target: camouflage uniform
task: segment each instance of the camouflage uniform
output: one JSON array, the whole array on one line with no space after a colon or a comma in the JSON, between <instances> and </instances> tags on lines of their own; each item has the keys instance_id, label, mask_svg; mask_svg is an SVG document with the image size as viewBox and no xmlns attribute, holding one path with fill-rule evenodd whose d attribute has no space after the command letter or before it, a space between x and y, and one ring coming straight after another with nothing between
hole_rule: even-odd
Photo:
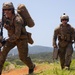
<instances>
[{"instance_id":1,"label":"camouflage uniform","mask_svg":"<svg viewBox=\"0 0 75 75\"><path fill-rule=\"evenodd\" d=\"M58 53L58 54L60 58L61 67L62 69L66 66L67 66L69 70L70 66L73 50L72 43L73 43L72 40L74 40L74 30L73 26L72 28L70 24L66 24L64 27L63 24L60 24L60 26L54 30L53 43L53 47L58 47L59 48ZM58 45L56 42L58 38Z\"/></svg>"},{"instance_id":2,"label":"camouflage uniform","mask_svg":"<svg viewBox=\"0 0 75 75\"><path fill-rule=\"evenodd\" d=\"M9 23L11 24L7 25L6 24L5 22L4 27L7 29L9 38L8 37L7 41L2 50L2 52L0 56L0 74L2 72L2 68L7 56L8 52L13 48L16 46L17 46L19 54L20 60L24 62L29 68L30 69L31 69L35 66L34 65L31 60L29 56L28 55L28 47L27 34L26 29L22 26L24 23L22 18L18 15L14 15L10 21L9 19Z\"/></svg>"}]
</instances>

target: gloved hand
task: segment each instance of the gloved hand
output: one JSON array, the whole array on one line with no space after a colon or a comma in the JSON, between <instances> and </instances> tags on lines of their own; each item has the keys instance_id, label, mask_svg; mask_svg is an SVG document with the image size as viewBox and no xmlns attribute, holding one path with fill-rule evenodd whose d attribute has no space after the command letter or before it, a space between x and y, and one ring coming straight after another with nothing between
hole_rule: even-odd
<instances>
[{"instance_id":1,"label":"gloved hand","mask_svg":"<svg viewBox=\"0 0 75 75\"><path fill-rule=\"evenodd\" d=\"M0 49L2 47L2 43L0 43Z\"/></svg>"},{"instance_id":2,"label":"gloved hand","mask_svg":"<svg viewBox=\"0 0 75 75\"><path fill-rule=\"evenodd\" d=\"M0 43L2 41L3 37L1 35L0 38Z\"/></svg>"},{"instance_id":3,"label":"gloved hand","mask_svg":"<svg viewBox=\"0 0 75 75\"><path fill-rule=\"evenodd\" d=\"M54 48L57 48L57 45L53 45Z\"/></svg>"},{"instance_id":4,"label":"gloved hand","mask_svg":"<svg viewBox=\"0 0 75 75\"><path fill-rule=\"evenodd\" d=\"M10 30L11 29L9 25L4 24L4 28L7 28L5 29Z\"/></svg>"},{"instance_id":5,"label":"gloved hand","mask_svg":"<svg viewBox=\"0 0 75 75\"><path fill-rule=\"evenodd\" d=\"M4 46L6 42L6 40L4 38L1 43L2 43L2 46Z\"/></svg>"}]
</instances>

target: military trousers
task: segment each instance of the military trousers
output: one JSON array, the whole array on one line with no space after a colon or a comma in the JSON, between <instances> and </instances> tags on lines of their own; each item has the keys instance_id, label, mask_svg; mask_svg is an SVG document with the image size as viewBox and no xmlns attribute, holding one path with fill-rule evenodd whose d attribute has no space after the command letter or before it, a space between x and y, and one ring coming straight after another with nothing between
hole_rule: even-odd
<instances>
[{"instance_id":1,"label":"military trousers","mask_svg":"<svg viewBox=\"0 0 75 75\"><path fill-rule=\"evenodd\" d=\"M61 67L63 69L65 66L70 67L72 55L73 54L73 50L72 43L70 43L65 47L59 47L59 55Z\"/></svg>"},{"instance_id":2,"label":"military trousers","mask_svg":"<svg viewBox=\"0 0 75 75\"><path fill-rule=\"evenodd\" d=\"M7 56L8 52L13 48L14 48L16 45L19 53L20 60L23 62L31 69L33 68L33 64L30 57L28 55L28 47L27 40L25 39L20 39L15 42L13 43L7 41L3 48L1 53L0 56L0 74L2 72L2 68Z\"/></svg>"}]
</instances>

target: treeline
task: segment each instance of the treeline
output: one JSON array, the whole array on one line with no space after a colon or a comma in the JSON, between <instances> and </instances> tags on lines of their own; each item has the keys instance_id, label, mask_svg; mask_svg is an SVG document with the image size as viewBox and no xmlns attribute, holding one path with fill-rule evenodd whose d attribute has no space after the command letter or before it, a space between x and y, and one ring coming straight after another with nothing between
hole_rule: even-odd
<instances>
[{"instance_id":1,"label":"treeline","mask_svg":"<svg viewBox=\"0 0 75 75\"><path fill-rule=\"evenodd\" d=\"M43 62L50 62L48 63L52 62L52 52L42 52L44 53L34 54L30 54L30 56L34 62L42 63Z\"/></svg>"},{"instance_id":2,"label":"treeline","mask_svg":"<svg viewBox=\"0 0 75 75\"><path fill-rule=\"evenodd\" d=\"M38 63L39 64L47 62L48 63L52 63L53 62L52 55L54 53L50 52L42 52L44 53L34 54L29 54L29 55L34 63ZM4 71L9 70L10 70L11 63L12 65L13 63L13 67L18 68L24 66L25 64L19 59L18 55L13 55L15 56L8 56L4 65L3 69ZM74 51L73 56L72 58L75 59L75 53ZM58 59L58 61L59 61L59 60Z\"/></svg>"},{"instance_id":3,"label":"treeline","mask_svg":"<svg viewBox=\"0 0 75 75\"><path fill-rule=\"evenodd\" d=\"M29 55L31 58L33 62L41 63L44 62L49 62L49 63L53 62L52 55L54 53L50 52L42 52L44 53L33 54L29 54ZM21 62L18 56L19 55L15 55L13 56L9 56L7 57L7 61L12 62L12 63L15 62L18 64ZM75 52L73 52L73 57L71 58L75 59ZM22 62L22 64L23 64L23 63Z\"/></svg>"},{"instance_id":4,"label":"treeline","mask_svg":"<svg viewBox=\"0 0 75 75\"><path fill-rule=\"evenodd\" d=\"M46 62L51 63L52 61L52 52L42 52L44 53L33 54L29 54L29 55L34 63L41 63ZM24 63L20 60L18 55L13 55L15 56L10 55L12 56L8 56L6 60L6 62L9 62L16 65L24 65Z\"/></svg>"}]
</instances>

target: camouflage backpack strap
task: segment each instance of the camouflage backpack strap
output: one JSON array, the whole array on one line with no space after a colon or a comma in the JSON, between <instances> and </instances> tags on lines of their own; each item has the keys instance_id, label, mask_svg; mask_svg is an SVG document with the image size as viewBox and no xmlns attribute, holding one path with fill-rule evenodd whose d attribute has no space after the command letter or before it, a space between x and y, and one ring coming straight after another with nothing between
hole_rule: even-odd
<instances>
[{"instance_id":1,"label":"camouflage backpack strap","mask_svg":"<svg viewBox=\"0 0 75 75\"><path fill-rule=\"evenodd\" d=\"M60 42L61 38L61 34L62 28L62 24L60 24L58 28L58 39Z\"/></svg>"},{"instance_id":2,"label":"camouflage backpack strap","mask_svg":"<svg viewBox=\"0 0 75 75\"><path fill-rule=\"evenodd\" d=\"M71 26L72 25L68 24L68 30L71 35Z\"/></svg>"},{"instance_id":3,"label":"camouflage backpack strap","mask_svg":"<svg viewBox=\"0 0 75 75\"><path fill-rule=\"evenodd\" d=\"M71 41L75 39L75 30L69 23L69 28L68 29L71 39Z\"/></svg>"}]
</instances>

